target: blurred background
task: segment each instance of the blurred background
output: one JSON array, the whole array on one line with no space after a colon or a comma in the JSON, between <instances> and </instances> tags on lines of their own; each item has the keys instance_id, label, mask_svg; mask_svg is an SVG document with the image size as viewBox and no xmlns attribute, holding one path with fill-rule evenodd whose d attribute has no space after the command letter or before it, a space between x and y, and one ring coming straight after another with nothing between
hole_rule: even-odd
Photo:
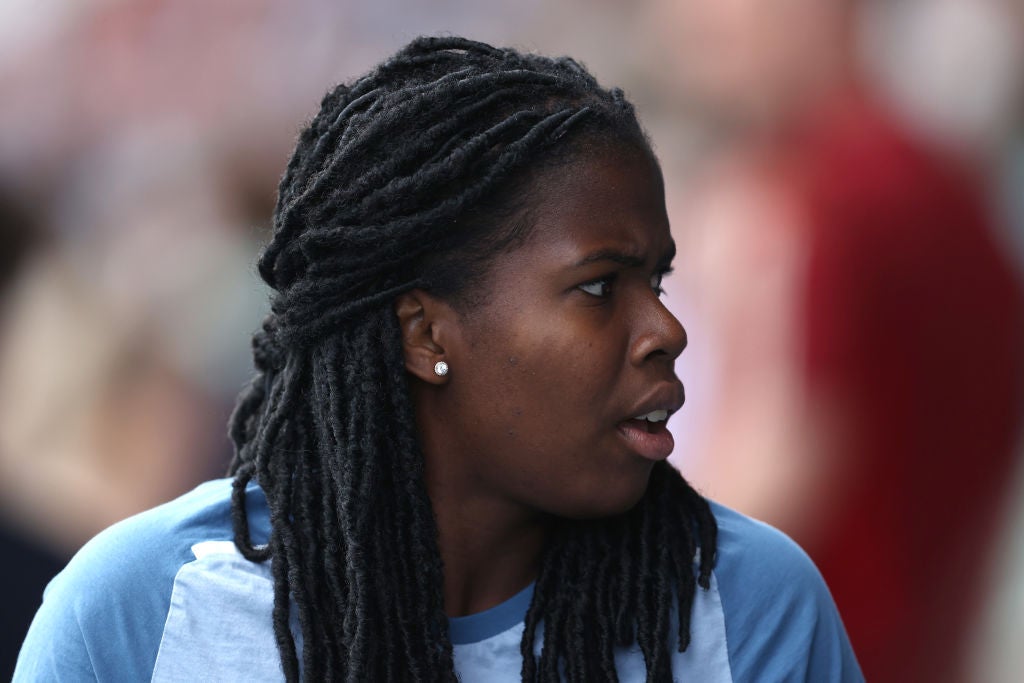
<instances>
[{"instance_id":1,"label":"blurred background","mask_svg":"<svg viewBox=\"0 0 1024 683\"><path fill-rule=\"evenodd\" d=\"M620 85L637 105L662 162L678 255L666 302L688 329L690 345L677 364L689 399L672 424L678 443L672 462L706 495L784 529L812 554L833 591L868 681L1018 681L1024 666L1024 409L1024 4L1017 0L563 0L374 0L6 0L0 7L0 546L5 607L0 612L0 677L7 676L44 584L88 538L106 526L224 472L231 452L224 428L234 397L251 372L248 340L267 307L267 293L253 271L258 248L268 234L276 186L299 129L331 85L357 76L417 34L450 33L580 59L607 85Z\"/></svg>"}]
</instances>

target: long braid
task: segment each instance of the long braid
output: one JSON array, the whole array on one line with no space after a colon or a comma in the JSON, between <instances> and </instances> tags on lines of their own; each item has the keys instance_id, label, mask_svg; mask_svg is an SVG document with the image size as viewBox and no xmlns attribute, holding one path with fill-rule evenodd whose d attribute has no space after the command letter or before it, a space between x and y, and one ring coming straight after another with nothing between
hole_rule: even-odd
<instances>
[{"instance_id":1,"label":"long braid","mask_svg":"<svg viewBox=\"0 0 1024 683\"><path fill-rule=\"evenodd\" d=\"M709 506L668 463L657 464L644 498L630 512L604 521L561 521L547 548L527 618L522 646L524 681L551 681L559 667L567 680L614 680L613 647L637 643L644 655L650 681L672 681L667 645L673 591L677 596L679 628L676 636L679 652L689 645L690 610L697 585L708 589L715 558L717 528ZM541 619L545 635L539 663L534 658L534 642ZM703 549L695 561L695 549ZM698 561L696 578L693 564Z\"/></svg>"},{"instance_id":2,"label":"long braid","mask_svg":"<svg viewBox=\"0 0 1024 683\"><path fill-rule=\"evenodd\" d=\"M488 258L516 241L518 225L498 225L518 208L516 195L537 163L555 163L585 139L596 145L606 137L647 150L646 140L622 91L601 89L591 75L571 59L553 60L455 38L419 38L362 79L326 94L319 113L303 132L279 184L273 239L261 255L258 272L275 291L269 317L252 341L257 375L240 397L229 428L234 443L232 513L238 549L251 561L271 560L274 589L273 626L286 679L454 681L453 652L442 602L443 573L433 512L424 483L424 466L392 302L397 294L419 286L459 301ZM523 676L531 681L614 679L613 646L638 641L652 681L669 677L669 609L679 609L679 648L689 643L689 609L697 583L707 587L714 560L715 524L707 504L667 465L656 466L647 494L633 510L610 520L556 523L546 548L523 638ZM245 487L254 479L263 490L270 510L271 536L267 546L253 546L245 506ZM540 621L544 622L543 651L538 662L532 650ZM292 613L304 644L297 652ZM699 579L691 566L700 547Z\"/></svg>"}]
</instances>

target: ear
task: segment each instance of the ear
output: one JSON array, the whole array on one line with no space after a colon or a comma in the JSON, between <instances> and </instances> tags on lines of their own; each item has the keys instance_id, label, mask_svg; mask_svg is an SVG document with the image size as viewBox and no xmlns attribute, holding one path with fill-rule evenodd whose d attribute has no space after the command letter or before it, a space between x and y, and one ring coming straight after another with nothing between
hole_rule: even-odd
<instances>
[{"instance_id":1,"label":"ear","mask_svg":"<svg viewBox=\"0 0 1024 683\"><path fill-rule=\"evenodd\" d=\"M406 370L426 383L437 385L445 384L448 380L447 376L438 375L435 371L435 366L438 362L447 361L445 349L446 336L454 329L455 311L444 302L419 289L415 289L396 296L394 309L399 321Z\"/></svg>"}]
</instances>

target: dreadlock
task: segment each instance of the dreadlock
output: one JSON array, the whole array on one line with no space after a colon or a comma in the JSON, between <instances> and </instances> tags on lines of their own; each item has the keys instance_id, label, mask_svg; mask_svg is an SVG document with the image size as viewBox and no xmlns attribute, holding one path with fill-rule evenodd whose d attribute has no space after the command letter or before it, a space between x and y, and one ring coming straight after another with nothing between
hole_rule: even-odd
<instances>
[{"instance_id":1,"label":"dreadlock","mask_svg":"<svg viewBox=\"0 0 1024 683\"><path fill-rule=\"evenodd\" d=\"M584 68L568 57L555 60L456 38L418 38L366 76L326 94L318 114L302 133L279 186L272 240L261 255L258 272L274 291L270 314L252 340L257 375L240 397L229 426L234 445L232 512L236 546L247 559L271 562L274 587L273 626L287 680L456 680L442 592L442 568L434 516L427 493L393 301L397 294L419 286L456 301L496 254L513 246L526 228L508 217L520 214L531 171L609 139L651 151L632 109L620 90L603 90ZM678 605L680 651L689 643L689 617L696 584L708 588L716 541L716 526L708 504L666 463L657 464L643 500L623 516L597 521L558 521L547 541L522 643L524 680L614 680L613 646L639 643L651 681L670 681L670 608ZM267 546L252 543L244 504L245 488L255 479L267 497L272 531ZM299 654L289 620L294 607L303 644ZM543 649L538 661L532 648L543 620Z\"/></svg>"}]
</instances>

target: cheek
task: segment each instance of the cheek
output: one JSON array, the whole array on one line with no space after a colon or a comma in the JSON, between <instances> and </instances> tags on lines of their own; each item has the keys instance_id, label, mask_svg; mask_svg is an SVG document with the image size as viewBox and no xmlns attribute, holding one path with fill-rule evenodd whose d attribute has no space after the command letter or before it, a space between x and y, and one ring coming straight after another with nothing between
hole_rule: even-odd
<instances>
[{"instance_id":1,"label":"cheek","mask_svg":"<svg viewBox=\"0 0 1024 683\"><path fill-rule=\"evenodd\" d=\"M492 452L493 477L502 479L518 498L544 511L566 517L582 518L615 514L631 507L644 492L651 466L625 454L617 443L614 431L617 380L623 362L618 353L595 342L546 337L537 344L514 346L496 373L495 386L500 388L493 415L501 429ZM615 358L614 362L600 360Z\"/></svg>"},{"instance_id":2,"label":"cheek","mask_svg":"<svg viewBox=\"0 0 1024 683\"><path fill-rule=\"evenodd\" d=\"M652 465L627 452L614 428L621 415L624 371L628 368L628 338L622 325L597 311L549 310L527 305L530 310L516 308L517 315L502 320L488 319L463 358L468 374L459 396L461 431L476 481L488 490L526 506L555 515L578 518L604 516L624 511L639 499L646 487Z\"/></svg>"},{"instance_id":3,"label":"cheek","mask_svg":"<svg viewBox=\"0 0 1024 683\"><path fill-rule=\"evenodd\" d=\"M499 388L500 401L506 417L517 424L519 437L541 444L558 441L568 434L578 435L607 416L610 395L614 392L620 361L612 360L608 349L597 353L593 342L567 339L560 335L548 334L510 344L498 369L495 385ZM557 429L548 429L553 424Z\"/></svg>"}]
</instances>

